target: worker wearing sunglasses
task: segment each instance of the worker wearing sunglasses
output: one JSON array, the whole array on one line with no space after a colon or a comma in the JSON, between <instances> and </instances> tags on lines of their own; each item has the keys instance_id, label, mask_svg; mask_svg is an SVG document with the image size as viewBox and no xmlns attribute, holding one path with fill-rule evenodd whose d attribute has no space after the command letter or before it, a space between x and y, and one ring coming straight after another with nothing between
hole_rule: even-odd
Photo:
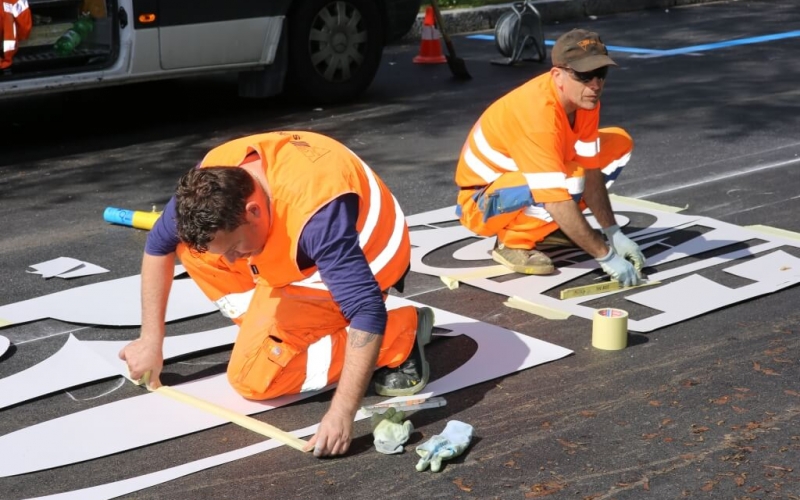
<instances>
[{"instance_id":1,"label":"worker wearing sunglasses","mask_svg":"<svg viewBox=\"0 0 800 500\"><path fill-rule=\"evenodd\" d=\"M479 235L498 237L491 258L517 273L542 275L554 272L553 261L540 249L555 246L577 246L594 258L608 275L625 286L640 284L645 258L639 246L621 232L611 206L607 190L630 159L634 143L625 130L615 127L599 129L600 102L609 67L618 65L608 56L608 50L597 33L575 28L559 37L550 53L553 65L549 71L536 77L497 100L484 112L472 129L462 150L455 176L459 188L457 212L463 225ZM593 230L583 213L588 206L605 237Z\"/></svg>"}]
</instances>

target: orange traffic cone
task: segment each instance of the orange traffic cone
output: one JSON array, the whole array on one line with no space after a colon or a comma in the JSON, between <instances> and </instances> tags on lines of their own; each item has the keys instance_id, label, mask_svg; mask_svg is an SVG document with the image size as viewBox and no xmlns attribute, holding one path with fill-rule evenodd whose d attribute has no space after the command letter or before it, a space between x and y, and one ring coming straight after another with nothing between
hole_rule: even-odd
<instances>
[{"instance_id":1,"label":"orange traffic cone","mask_svg":"<svg viewBox=\"0 0 800 500\"><path fill-rule=\"evenodd\" d=\"M440 40L441 36L435 25L433 7L428 6L426 12L421 32L421 42L420 51L418 55L414 57L413 62L421 64L432 64L447 63L446 59L442 52Z\"/></svg>"}]
</instances>

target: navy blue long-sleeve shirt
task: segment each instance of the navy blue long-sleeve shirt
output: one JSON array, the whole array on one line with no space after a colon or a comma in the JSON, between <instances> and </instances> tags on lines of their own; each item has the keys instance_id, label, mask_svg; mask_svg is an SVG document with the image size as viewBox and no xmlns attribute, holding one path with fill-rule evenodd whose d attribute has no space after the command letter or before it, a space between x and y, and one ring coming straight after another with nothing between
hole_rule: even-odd
<instances>
[{"instance_id":1,"label":"navy blue long-sleeve shirt","mask_svg":"<svg viewBox=\"0 0 800 500\"><path fill-rule=\"evenodd\" d=\"M357 195L350 193L334 199L312 216L302 231L298 244L297 265L302 270L316 265L321 278L352 328L375 334L383 334L386 326L387 314L381 291L359 244L359 236L356 228L359 200ZM148 235L144 251L149 255L162 256L175 252L180 240L177 233L175 200L174 196L166 205L163 212Z\"/></svg>"}]
</instances>

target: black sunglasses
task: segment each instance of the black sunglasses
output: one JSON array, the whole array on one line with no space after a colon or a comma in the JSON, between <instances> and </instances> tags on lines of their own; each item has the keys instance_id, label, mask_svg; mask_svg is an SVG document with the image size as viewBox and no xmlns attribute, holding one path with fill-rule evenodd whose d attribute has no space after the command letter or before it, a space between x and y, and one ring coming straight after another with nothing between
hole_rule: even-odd
<instances>
[{"instance_id":1,"label":"black sunglasses","mask_svg":"<svg viewBox=\"0 0 800 500\"><path fill-rule=\"evenodd\" d=\"M605 80L607 76L608 70L608 66L603 66L592 71L586 72L579 72L567 67L559 67L565 70L572 76L572 78L584 84L590 83L594 78L598 78L600 80Z\"/></svg>"}]
</instances>

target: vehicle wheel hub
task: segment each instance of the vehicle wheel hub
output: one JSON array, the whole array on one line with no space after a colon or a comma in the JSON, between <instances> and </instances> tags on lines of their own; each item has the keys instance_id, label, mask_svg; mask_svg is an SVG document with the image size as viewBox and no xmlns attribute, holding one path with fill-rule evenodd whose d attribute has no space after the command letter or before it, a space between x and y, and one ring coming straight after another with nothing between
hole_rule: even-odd
<instances>
[{"instance_id":1,"label":"vehicle wheel hub","mask_svg":"<svg viewBox=\"0 0 800 500\"><path fill-rule=\"evenodd\" d=\"M350 80L363 63L367 45L368 33L363 21L361 12L348 2L342 1L334 1L322 8L314 18L309 35L309 50L312 64L317 72L329 82L342 82Z\"/></svg>"}]
</instances>

